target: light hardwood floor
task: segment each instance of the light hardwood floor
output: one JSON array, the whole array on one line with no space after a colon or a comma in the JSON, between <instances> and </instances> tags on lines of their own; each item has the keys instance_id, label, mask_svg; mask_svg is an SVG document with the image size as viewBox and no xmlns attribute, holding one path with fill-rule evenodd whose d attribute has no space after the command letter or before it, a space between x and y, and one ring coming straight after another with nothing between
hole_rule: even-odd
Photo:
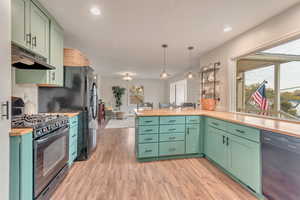
<instances>
[{"instance_id":1,"label":"light hardwood floor","mask_svg":"<svg viewBox=\"0 0 300 200\"><path fill-rule=\"evenodd\" d=\"M256 198L205 159L201 158L173 160L144 163L139 163L135 160L134 151L134 129L102 129L98 135L98 146L96 151L93 155L90 160L83 162L75 162L68 175L62 184L53 196L52 200L255 200Z\"/></svg>"}]
</instances>

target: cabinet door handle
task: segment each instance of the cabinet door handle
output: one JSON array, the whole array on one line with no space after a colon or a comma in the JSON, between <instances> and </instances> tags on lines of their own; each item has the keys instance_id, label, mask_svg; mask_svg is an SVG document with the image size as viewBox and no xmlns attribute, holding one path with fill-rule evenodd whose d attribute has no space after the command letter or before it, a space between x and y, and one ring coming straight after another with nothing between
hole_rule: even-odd
<instances>
[{"instance_id":1,"label":"cabinet door handle","mask_svg":"<svg viewBox=\"0 0 300 200\"><path fill-rule=\"evenodd\" d=\"M26 34L26 44L29 44L30 45L32 40L31 39L31 34L29 33L30 34Z\"/></svg>"},{"instance_id":2,"label":"cabinet door handle","mask_svg":"<svg viewBox=\"0 0 300 200\"><path fill-rule=\"evenodd\" d=\"M151 123L153 121L145 121L145 123Z\"/></svg>"},{"instance_id":3,"label":"cabinet door handle","mask_svg":"<svg viewBox=\"0 0 300 200\"><path fill-rule=\"evenodd\" d=\"M190 132L190 128L187 128L187 134L191 133Z\"/></svg>"},{"instance_id":4,"label":"cabinet door handle","mask_svg":"<svg viewBox=\"0 0 300 200\"><path fill-rule=\"evenodd\" d=\"M145 150L145 153L149 153L153 151L151 150Z\"/></svg>"},{"instance_id":5,"label":"cabinet door handle","mask_svg":"<svg viewBox=\"0 0 300 200\"><path fill-rule=\"evenodd\" d=\"M144 131L146 132L150 132L154 129L148 129L146 130Z\"/></svg>"},{"instance_id":6,"label":"cabinet door handle","mask_svg":"<svg viewBox=\"0 0 300 200\"><path fill-rule=\"evenodd\" d=\"M169 151L172 152L176 151L176 148L170 148Z\"/></svg>"},{"instance_id":7,"label":"cabinet door handle","mask_svg":"<svg viewBox=\"0 0 300 200\"><path fill-rule=\"evenodd\" d=\"M176 120L170 120L167 122L172 123L176 122Z\"/></svg>"},{"instance_id":8,"label":"cabinet door handle","mask_svg":"<svg viewBox=\"0 0 300 200\"><path fill-rule=\"evenodd\" d=\"M227 137L226 141L226 145L229 146L229 137Z\"/></svg>"},{"instance_id":9,"label":"cabinet door handle","mask_svg":"<svg viewBox=\"0 0 300 200\"><path fill-rule=\"evenodd\" d=\"M33 37L32 38L32 46L37 47L37 37L35 36Z\"/></svg>"},{"instance_id":10,"label":"cabinet door handle","mask_svg":"<svg viewBox=\"0 0 300 200\"><path fill-rule=\"evenodd\" d=\"M212 122L213 125L218 126L219 126L219 124L215 122Z\"/></svg>"},{"instance_id":11,"label":"cabinet door handle","mask_svg":"<svg viewBox=\"0 0 300 200\"><path fill-rule=\"evenodd\" d=\"M246 133L245 132L245 131L237 129L235 129L236 131L242 134Z\"/></svg>"},{"instance_id":12,"label":"cabinet door handle","mask_svg":"<svg viewBox=\"0 0 300 200\"><path fill-rule=\"evenodd\" d=\"M153 139L151 138L146 138L145 141L151 141Z\"/></svg>"},{"instance_id":13,"label":"cabinet door handle","mask_svg":"<svg viewBox=\"0 0 300 200\"><path fill-rule=\"evenodd\" d=\"M223 134L223 144L225 144L225 136Z\"/></svg>"},{"instance_id":14,"label":"cabinet door handle","mask_svg":"<svg viewBox=\"0 0 300 200\"><path fill-rule=\"evenodd\" d=\"M169 137L170 140L176 139L176 137L172 136L174 137Z\"/></svg>"}]
</instances>

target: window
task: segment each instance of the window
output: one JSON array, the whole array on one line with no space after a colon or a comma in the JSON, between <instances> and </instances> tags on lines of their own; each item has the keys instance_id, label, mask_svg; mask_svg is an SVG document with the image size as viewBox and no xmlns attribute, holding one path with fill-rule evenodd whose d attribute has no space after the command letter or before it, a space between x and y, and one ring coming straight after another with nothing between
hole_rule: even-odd
<instances>
[{"instance_id":1,"label":"window","mask_svg":"<svg viewBox=\"0 0 300 200\"><path fill-rule=\"evenodd\" d=\"M254 114L261 114L285 119L300 120L300 40L296 40L276 47L241 58L237 63L237 72L236 85L237 99L236 103L237 111ZM267 110L262 110L252 96L263 83L265 83L265 93L268 104Z\"/></svg>"}]
</instances>

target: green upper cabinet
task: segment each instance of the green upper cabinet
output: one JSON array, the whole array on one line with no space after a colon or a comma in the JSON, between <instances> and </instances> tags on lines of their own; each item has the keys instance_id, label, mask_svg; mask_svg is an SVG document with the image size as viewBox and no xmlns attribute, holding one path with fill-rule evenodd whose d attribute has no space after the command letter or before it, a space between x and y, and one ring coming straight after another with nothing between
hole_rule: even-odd
<instances>
[{"instance_id":1,"label":"green upper cabinet","mask_svg":"<svg viewBox=\"0 0 300 200\"><path fill-rule=\"evenodd\" d=\"M13 0L11 1L12 7L12 41L17 44L23 47L30 48L30 29L29 24L30 18L29 14L30 10L30 1L28 0Z\"/></svg>"},{"instance_id":2,"label":"green upper cabinet","mask_svg":"<svg viewBox=\"0 0 300 200\"><path fill-rule=\"evenodd\" d=\"M49 34L50 20L47 15L45 15L43 11L32 2L31 1L30 12L30 22L31 42L31 46L33 51L45 57L45 58L49 58Z\"/></svg>"},{"instance_id":3,"label":"green upper cabinet","mask_svg":"<svg viewBox=\"0 0 300 200\"><path fill-rule=\"evenodd\" d=\"M48 72L51 73L50 78L50 83L59 86L63 86L64 82L64 74L63 72L64 68L63 57L64 53L63 51L64 45L64 41L63 30L55 21L51 21L50 30L50 64L55 67L57 68Z\"/></svg>"},{"instance_id":4,"label":"green upper cabinet","mask_svg":"<svg viewBox=\"0 0 300 200\"><path fill-rule=\"evenodd\" d=\"M200 153L200 124L187 124L186 127L186 153L189 154Z\"/></svg>"},{"instance_id":5,"label":"green upper cabinet","mask_svg":"<svg viewBox=\"0 0 300 200\"><path fill-rule=\"evenodd\" d=\"M43 86L63 86L64 78L63 58L64 54L63 50L64 44L63 30L55 20L41 4L36 0L12 0L12 42L48 59L46 61L57 69L53 70L26 70L16 69L16 84L39 84Z\"/></svg>"}]
</instances>

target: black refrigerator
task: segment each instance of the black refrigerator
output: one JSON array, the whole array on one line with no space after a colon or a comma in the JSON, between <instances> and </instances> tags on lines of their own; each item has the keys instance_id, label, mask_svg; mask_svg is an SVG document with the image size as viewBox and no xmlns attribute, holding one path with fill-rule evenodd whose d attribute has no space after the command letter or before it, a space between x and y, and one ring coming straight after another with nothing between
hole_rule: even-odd
<instances>
[{"instance_id":1,"label":"black refrigerator","mask_svg":"<svg viewBox=\"0 0 300 200\"><path fill-rule=\"evenodd\" d=\"M93 69L89 67L64 67L64 87L50 88L40 87L38 92L39 108L39 113L49 113L80 112L79 119L78 142L78 156L77 160L87 160L91 156L92 152L96 149L97 145L97 134L98 122L97 118L98 106L97 83L97 77Z\"/></svg>"}]
</instances>

